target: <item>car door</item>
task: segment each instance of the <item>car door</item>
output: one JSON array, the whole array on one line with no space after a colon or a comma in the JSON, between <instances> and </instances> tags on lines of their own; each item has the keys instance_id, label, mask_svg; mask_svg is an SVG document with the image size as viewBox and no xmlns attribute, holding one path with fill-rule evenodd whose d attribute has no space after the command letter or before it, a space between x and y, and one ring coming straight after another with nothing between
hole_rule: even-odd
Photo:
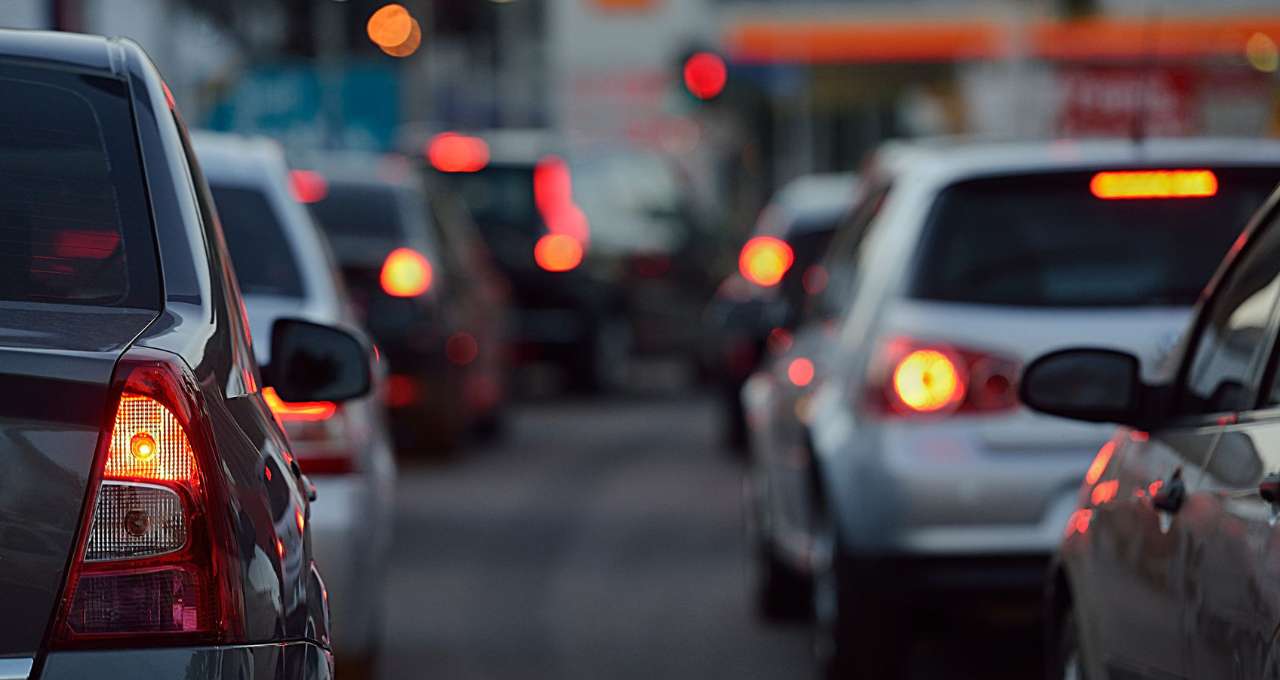
<instances>
[{"instance_id":1,"label":"car door","mask_svg":"<svg viewBox=\"0 0 1280 680\"><path fill-rule=\"evenodd\" d=\"M1188 386L1192 404L1208 398L1207 411L1215 411L1222 424L1201 476L1190 486L1182 514L1188 537L1186 598L1189 654L1195 678L1258 678L1263 676L1280 616L1280 535L1275 527L1275 507L1264 499L1260 484L1272 481L1280 494L1280 388L1273 379L1265 390L1263 375L1275 367L1276 300L1280 285L1280 230L1271 218L1252 235L1253 247L1247 249L1225 279L1223 307L1240 300L1232 330L1218 335L1209 323L1204 335L1220 346L1217 355L1235 354L1230 360L1220 360L1198 379L1193 370ZM1207 353L1203 347L1195 352L1201 361ZM1240 385L1211 383L1234 380Z\"/></svg>"},{"instance_id":2,"label":"car door","mask_svg":"<svg viewBox=\"0 0 1280 680\"><path fill-rule=\"evenodd\" d=\"M1116 443L1116 468L1096 481L1091 491L1094 592L1089 594L1100 634L1094 640L1112 677L1172 678L1231 677L1219 669L1207 673L1196 664L1205 660L1204 647L1223 649L1223 638L1231 635L1220 625L1206 632L1204 601L1214 599L1230 609L1241 593L1228 591L1223 562L1213 560L1205 547L1220 540L1214 533L1220 531L1221 483L1210 480L1214 453L1226 450L1221 444L1225 431L1257 398L1261 372L1267 362L1280 284L1280 231L1243 250L1215 287L1196 325L1175 385L1174 417L1167 424ZM1239 620L1239 616L1223 609L1212 617Z\"/></svg>"}]
</instances>

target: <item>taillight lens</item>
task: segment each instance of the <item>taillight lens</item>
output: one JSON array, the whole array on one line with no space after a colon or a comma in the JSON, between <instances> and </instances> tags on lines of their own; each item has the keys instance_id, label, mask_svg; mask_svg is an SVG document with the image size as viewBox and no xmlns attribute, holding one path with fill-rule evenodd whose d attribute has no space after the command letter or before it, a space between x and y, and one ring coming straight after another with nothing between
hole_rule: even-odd
<instances>
[{"instance_id":1,"label":"taillight lens","mask_svg":"<svg viewBox=\"0 0 1280 680\"><path fill-rule=\"evenodd\" d=\"M303 472L309 475L322 475L349 474L355 470L354 458L358 445L358 434L347 411L334 402L284 402L272 387L265 387L262 391L263 398L289 438L292 452Z\"/></svg>"},{"instance_id":2,"label":"taillight lens","mask_svg":"<svg viewBox=\"0 0 1280 680\"><path fill-rule=\"evenodd\" d=\"M227 506L220 485L211 483L214 460L210 435L195 397L186 385L193 384L180 361L163 353L134 349L121 361L116 377L116 408L101 440L75 560L69 573L55 644L66 648L104 642L149 644L157 641L220 642L236 640L243 628L242 607L226 515L212 510Z\"/></svg>"},{"instance_id":3,"label":"taillight lens","mask_svg":"<svg viewBox=\"0 0 1280 680\"><path fill-rule=\"evenodd\" d=\"M387 256L380 272L380 283L385 293L394 297L415 297L426 293L431 287L433 276L431 264L422 254L410 248L402 247L394 250Z\"/></svg>"},{"instance_id":4,"label":"taillight lens","mask_svg":"<svg viewBox=\"0 0 1280 680\"><path fill-rule=\"evenodd\" d=\"M898 338L885 343L878 359L872 364L868 373L866 403L870 411L887 416L939 416L957 413L991 413L1010 410L1017 407L1015 379L1018 373L1018 362L985 352L941 343L927 343L905 338Z\"/></svg>"},{"instance_id":5,"label":"taillight lens","mask_svg":"<svg viewBox=\"0 0 1280 680\"><path fill-rule=\"evenodd\" d=\"M751 282L764 287L771 287L779 284L794 262L794 254L792 248L783 240L767 236L751 238L740 251L739 262L740 273Z\"/></svg>"}]
</instances>

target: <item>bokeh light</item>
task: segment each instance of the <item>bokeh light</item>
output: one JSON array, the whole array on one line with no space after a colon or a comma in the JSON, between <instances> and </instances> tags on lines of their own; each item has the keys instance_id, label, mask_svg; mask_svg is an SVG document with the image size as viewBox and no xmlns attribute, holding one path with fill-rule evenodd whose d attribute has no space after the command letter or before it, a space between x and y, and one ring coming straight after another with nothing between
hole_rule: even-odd
<instances>
[{"instance_id":1,"label":"bokeh light","mask_svg":"<svg viewBox=\"0 0 1280 680\"><path fill-rule=\"evenodd\" d=\"M690 93L701 100L709 100L719 95L725 87L727 80L727 68L723 59L714 53L706 52L698 52L689 57L684 64L683 75L685 84Z\"/></svg>"},{"instance_id":2,"label":"bokeh light","mask_svg":"<svg viewBox=\"0 0 1280 680\"><path fill-rule=\"evenodd\" d=\"M490 156L488 144L482 139L453 132L444 132L433 137L427 146L426 153L428 159L435 169L442 172L457 173L477 172L487 166Z\"/></svg>"},{"instance_id":3,"label":"bokeh light","mask_svg":"<svg viewBox=\"0 0 1280 680\"><path fill-rule=\"evenodd\" d=\"M780 282L794 261L794 254L790 246L785 241L772 237L762 236L753 238L743 246L739 259L740 273L751 282L764 287L776 286Z\"/></svg>"},{"instance_id":4,"label":"bokeh light","mask_svg":"<svg viewBox=\"0 0 1280 680\"><path fill-rule=\"evenodd\" d=\"M413 31L414 20L407 9L402 5L395 3L391 3L381 7L372 14L367 23L367 33L370 40L384 50L402 45L408 41Z\"/></svg>"},{"instance_id":5,"label":"bokeh light","mask_svg":"<svg viewBox=\"0 0 1280 680\"><path fill-rule=\"evenodd\" d=\"M393 46L380 46L380 49L387 55L399 58L404 58L412 55L418 50L421 44L422 37L421 28L418 21L411 17L411 30L409 36L403 43Z\"/></svg>"},{"instance_id":6,"label":"bokeh light","mask_svg":"<svg viewBox=\"0 0 1280 680\"><path fill-rule=\"evenodd\" d=\"M553 234L542 236L535 245L534 252L535 260L539 267L550 272L563 272L572 270L580 264L584 255L582 246L578 240L566 234Z\"/></svg>"},{"instance_id":7,"label":"bokeh light","mask_svg":"<svg viewBox=\"0 0 1280 680\"><path fill-rule=\"evenodd\" d=\"M1275 41L1266 33L1256 32L1250 36L1245 45L1245 55L1248 62L1253 68L1259 71L1269 73L1276 72L1280 65L1280 52Z\"/></svg>"}]
</instances>

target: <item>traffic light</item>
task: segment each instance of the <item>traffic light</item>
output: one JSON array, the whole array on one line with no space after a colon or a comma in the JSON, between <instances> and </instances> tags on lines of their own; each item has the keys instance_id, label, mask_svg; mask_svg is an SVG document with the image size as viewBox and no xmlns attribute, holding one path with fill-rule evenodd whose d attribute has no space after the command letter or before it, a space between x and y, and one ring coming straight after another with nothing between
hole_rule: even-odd
<instances>
[{"instance_id":1,"label":"traffic light","mask_svg":"<svg viewBox=\"0 0 1280 680\"><path fill-rule=\"evenodd\" d=\"M699 100L707 101L716 98L725 88L728 76L726 63L722 57L710 51L694 51L683 61L682 72L683 81L687 91Z\"/></svg>"}]
</instances>

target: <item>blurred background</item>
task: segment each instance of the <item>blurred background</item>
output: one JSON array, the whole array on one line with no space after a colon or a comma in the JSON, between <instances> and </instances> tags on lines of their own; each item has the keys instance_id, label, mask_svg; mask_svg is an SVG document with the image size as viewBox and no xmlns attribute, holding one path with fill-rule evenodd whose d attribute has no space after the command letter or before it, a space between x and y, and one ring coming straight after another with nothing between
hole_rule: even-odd
<instances>
[{"instance_id":1,"label":"blurred background","mask_svg":"<svg viewBox=\"0 0 1280 680\"><path fill-rule=\"evenodd\" d=\"M1041 139L1130 136L1267 138L1280 135L1280 7L1262 0L401 0L0 0L0 25L122 35L138 41L158 64L190 128L275 139L288 162L291 190L323 230L354 314L389 360L383 391L399 469L380 472L393 530L383 557L349 575L354 546L326 554L344 577L376 584L362 599L362 644L338 660L345 677L540 678L781 678L813 675L811 630L803 622L768 626L755 615L742 499L747 429L738 394L768 352L786 350L796 305L743 310L756 285L775 286L791 263L817 262L836 223L854 205L861 160L887 140L945 135ZM920 677L1026 677L1039 672L1039 631L1020 614L994 610L1000 633L925 629L913 648ZM227 228L243 290L280 294L267 252ZM318 437L314 413L280 411L296 442ZM749 257L743 243L759 233L787 238L788 250ZM253 220L262 209L217 196L222 219ZM330 456L312 462L316 475L342 475L351 466ZM782 281L782 295L811 293L808 278ZM815 378L811 362L790 379L802 388ZM362 507L353 504L342 521L360 529Z\"/></svg>"}]
</instances>

